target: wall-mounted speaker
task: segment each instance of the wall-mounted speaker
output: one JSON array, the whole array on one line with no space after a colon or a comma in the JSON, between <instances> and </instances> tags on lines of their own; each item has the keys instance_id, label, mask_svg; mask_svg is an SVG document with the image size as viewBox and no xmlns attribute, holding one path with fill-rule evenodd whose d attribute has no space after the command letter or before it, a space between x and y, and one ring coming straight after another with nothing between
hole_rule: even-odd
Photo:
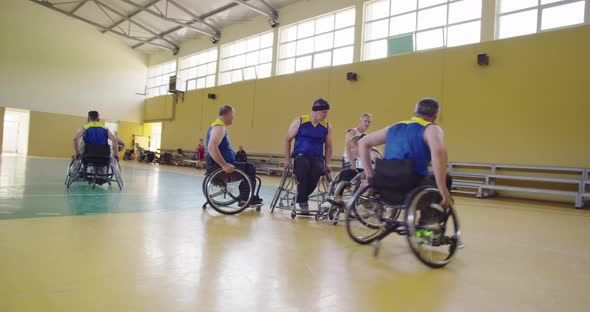
<instances>
[{"instance_id":1,"label":"wall-mounted speaker","mask_svg":"<svg viewBox=\"0 0 590 312\"><path fill-rule=\"evenodd\" d=\"M479 54L478 53L477 60L478 65L482 66L486 66L489 65L489 56L486 54Z\"/></svg>"},{"instance_id":2,"label":"wall-mounted speaker","mask_svg":"<svg viewBox=\"0 0 590 312\"><path fill-rule=\"evenodd\" d=\"M346 79L350 81L357 81L358 77L357 78L357 73L353 72L348 72L346 75Z\"/></svg>"},{"instance_id":3,"label":"wall-mounted speaker","mask_svg":"<svg viewBox=\"0 0 590 312\"><path fill-rule=\"evenodd\" d=\"M209 93L208 95L208 99L212 99L215 100L216 98L216 94L212 93Z\"/></svg>"}]
</instances>

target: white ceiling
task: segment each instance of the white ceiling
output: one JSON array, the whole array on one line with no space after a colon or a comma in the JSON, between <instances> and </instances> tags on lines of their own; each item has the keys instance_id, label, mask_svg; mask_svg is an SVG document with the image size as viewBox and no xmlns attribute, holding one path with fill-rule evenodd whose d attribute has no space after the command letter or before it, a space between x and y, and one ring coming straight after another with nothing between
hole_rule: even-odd
<instances>
[{"instance_id":1,"label":"white ceiling","mask_svg":"<svg viewBox=\"0 0 590 312\"><path fill-rule=\"evenodd\" d=\"M243 0L239 1L225 0L30 0L44 6L73 16L64 16L64 18L81 18L96 24L97 30L105 32L104 28L108 28L114 31L136 39L145 40L153 44L147 44L133 39L125 38L109 31L107 33L123 41L132 48L145 53L151 53L161 51L162 47L152 45L158 44L172 50L185 41L199 38L215 36L216 30L221 32L223 28L229 25L250 20L261 14L247 5L251 5L271 16L273 11L292 3L298 0ZM195 17L202 18L209 26L197 21ZM155 34L160 35L164 34L162 38L154 39ZM179 24L174 21L186 24L190 22L189 26ZM144 10L140 8L152 4ZM159 16L152 15L149 10ZM198 30L208 33L204 34Z\"/></svg>"}]
</instances>

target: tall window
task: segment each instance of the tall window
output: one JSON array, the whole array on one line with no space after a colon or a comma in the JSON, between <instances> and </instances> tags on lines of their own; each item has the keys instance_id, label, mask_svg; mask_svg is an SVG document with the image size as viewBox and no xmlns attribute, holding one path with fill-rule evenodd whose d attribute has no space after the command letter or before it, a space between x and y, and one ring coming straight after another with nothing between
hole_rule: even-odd
<instances>
[{"instance_id":1,"label":"tall window","mask_svg":"<svg viewBox=\"0 0 590 312\"><path fill-rule=\"evenodd\" d=\"M148 98L168 94L169 77L176 75L176 60L174 60L169 62L157 65L152 67L148 69L147 90L146 88Z\"/></svg>"},{"instance_id":2,"label":"tall window","mask_svg":"<svg viewBox=\"0 0 590 312\"><path fill-rule=\"evenodd\" d=\"M368 60L377 59L397 54L442 47L448 47L480 42L481 34L482 0L379 0L365 2L365 13L362 60Z\"/></svg>"},{"instance_id":3,"label":"tall window","mask_svg":"<svg viewBox=\"0 0 590 312\"><path fill-rule=\"evenodd\" d=\"M281 28L279 32L280 43L279 50L277 72L279 75L328 66L333 66L345 64L349 64L353 62L355 25L355 7L324 15Z\"/></svg>"},{"instance_id":4,"label":"tall window","mask_svg":"<svg viewBox=\"0 0 590 312\"><path fill-rule=\"evenodd\" d=\"M521 0L517 1L511 0L498 0L498 39L531 34L545 30L584 23L585 14L585 10L588 0Z\"/></svg>"},{"instance_id":5,"label":"tall window","mask_svg":"<svg viewBox=\"0 0 590 312\"><path fill-rule=\"evenodd\" d=\"M222 85L247 80L262 78L266 78L271 76L272 66L273 48L272 50L274 35L272 31L227 44L222 46L221 51L221 59L219 84Z\"/></svg>"},{"instance_id":6,"label":"tall window","mask_svg":"<svg viewBox=\"0 0 590 312\"><path fill-rule=\"evenodd\" d=\"M213 48L208 50L185 57L180 60L180 64L179 77L185 85L186 91L211 87L215 86L217 67L218 48Z\"/></svg>"}]
</instances>

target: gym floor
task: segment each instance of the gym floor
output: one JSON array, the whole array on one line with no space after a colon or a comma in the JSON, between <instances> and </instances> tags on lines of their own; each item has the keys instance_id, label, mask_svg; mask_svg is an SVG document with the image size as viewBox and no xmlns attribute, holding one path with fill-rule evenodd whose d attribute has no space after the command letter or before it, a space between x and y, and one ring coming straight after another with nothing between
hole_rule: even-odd
<instances>
[{"instance_id":1,"label":"gym floor","mask_svg":"<svg viewBox=\"0 0 590 312\"><path fill-rule=\"evenodd\" d=\"M429 269L415 258L403 237L392 235L384 240L378 258L373 257L371 247L358 245L349 239L341 223L335 226L306 218L290 219L290 213L281 211L270 214L268 207L279 178L264 178L261 194L266 204L260 213L250 209L236 216L220 215L211 209L203 210L204 198L201 193L202 172L194 169L121 162L127 188L101 186L92 191L85 183L74 184L69 191L64 188L64 176L68 160L32 158L5 155L0 157L0 311L346 311L590 311L590 298L586 291L590 281L590 245L587 240L590 223L590 210L574 210L571 205L504 200L480 200L469 197L455 197L463 232L465 247L448 266L442 269Z\"/></svg>"}]
</instances>

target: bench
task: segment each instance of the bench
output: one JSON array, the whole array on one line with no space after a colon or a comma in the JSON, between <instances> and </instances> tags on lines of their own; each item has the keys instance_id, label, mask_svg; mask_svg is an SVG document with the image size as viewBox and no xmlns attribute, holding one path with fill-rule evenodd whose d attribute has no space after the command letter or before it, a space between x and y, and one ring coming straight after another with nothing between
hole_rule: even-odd
<instances>
[{"instance_id":1,"label":"bench","mask_svg":"<svg viewBox=\"0 0 590 312\"><path fill-rule=\"evenodd\" d=\"M575 201L575 207L581 209L584 205L584 198L590 198L586 189L590 182L588 178L589 169L585 168L558 167L552 166L531 166L504 164L491 164L456 162L448 162L448 172L453 178L453 193L472 194L479 198L485 198L497 195L495 191L505 191L573 197ZM572 190L565 190L557 185L571 184ZM511 185L506 181L519 181L520 185ZM533 183L540 183L550 184L539 187ZM577 191L573 188L577 186Z\"/></svg>"},{"instance_id":2,"label":"bench","mask_svg":"<svg viewBox=\"0 0 590 312\"><path fill-rule=\"evenodd\" d=\"M257 168L257 173L268 175L276 174L281 175L284 170L284 166L285 160L284 154L264 153L249 153L248 156L248 162L254 164ZM330 163L330 167L334 170L342 170L342 157L332 157Z\"/></svg>"}]
</instances>

